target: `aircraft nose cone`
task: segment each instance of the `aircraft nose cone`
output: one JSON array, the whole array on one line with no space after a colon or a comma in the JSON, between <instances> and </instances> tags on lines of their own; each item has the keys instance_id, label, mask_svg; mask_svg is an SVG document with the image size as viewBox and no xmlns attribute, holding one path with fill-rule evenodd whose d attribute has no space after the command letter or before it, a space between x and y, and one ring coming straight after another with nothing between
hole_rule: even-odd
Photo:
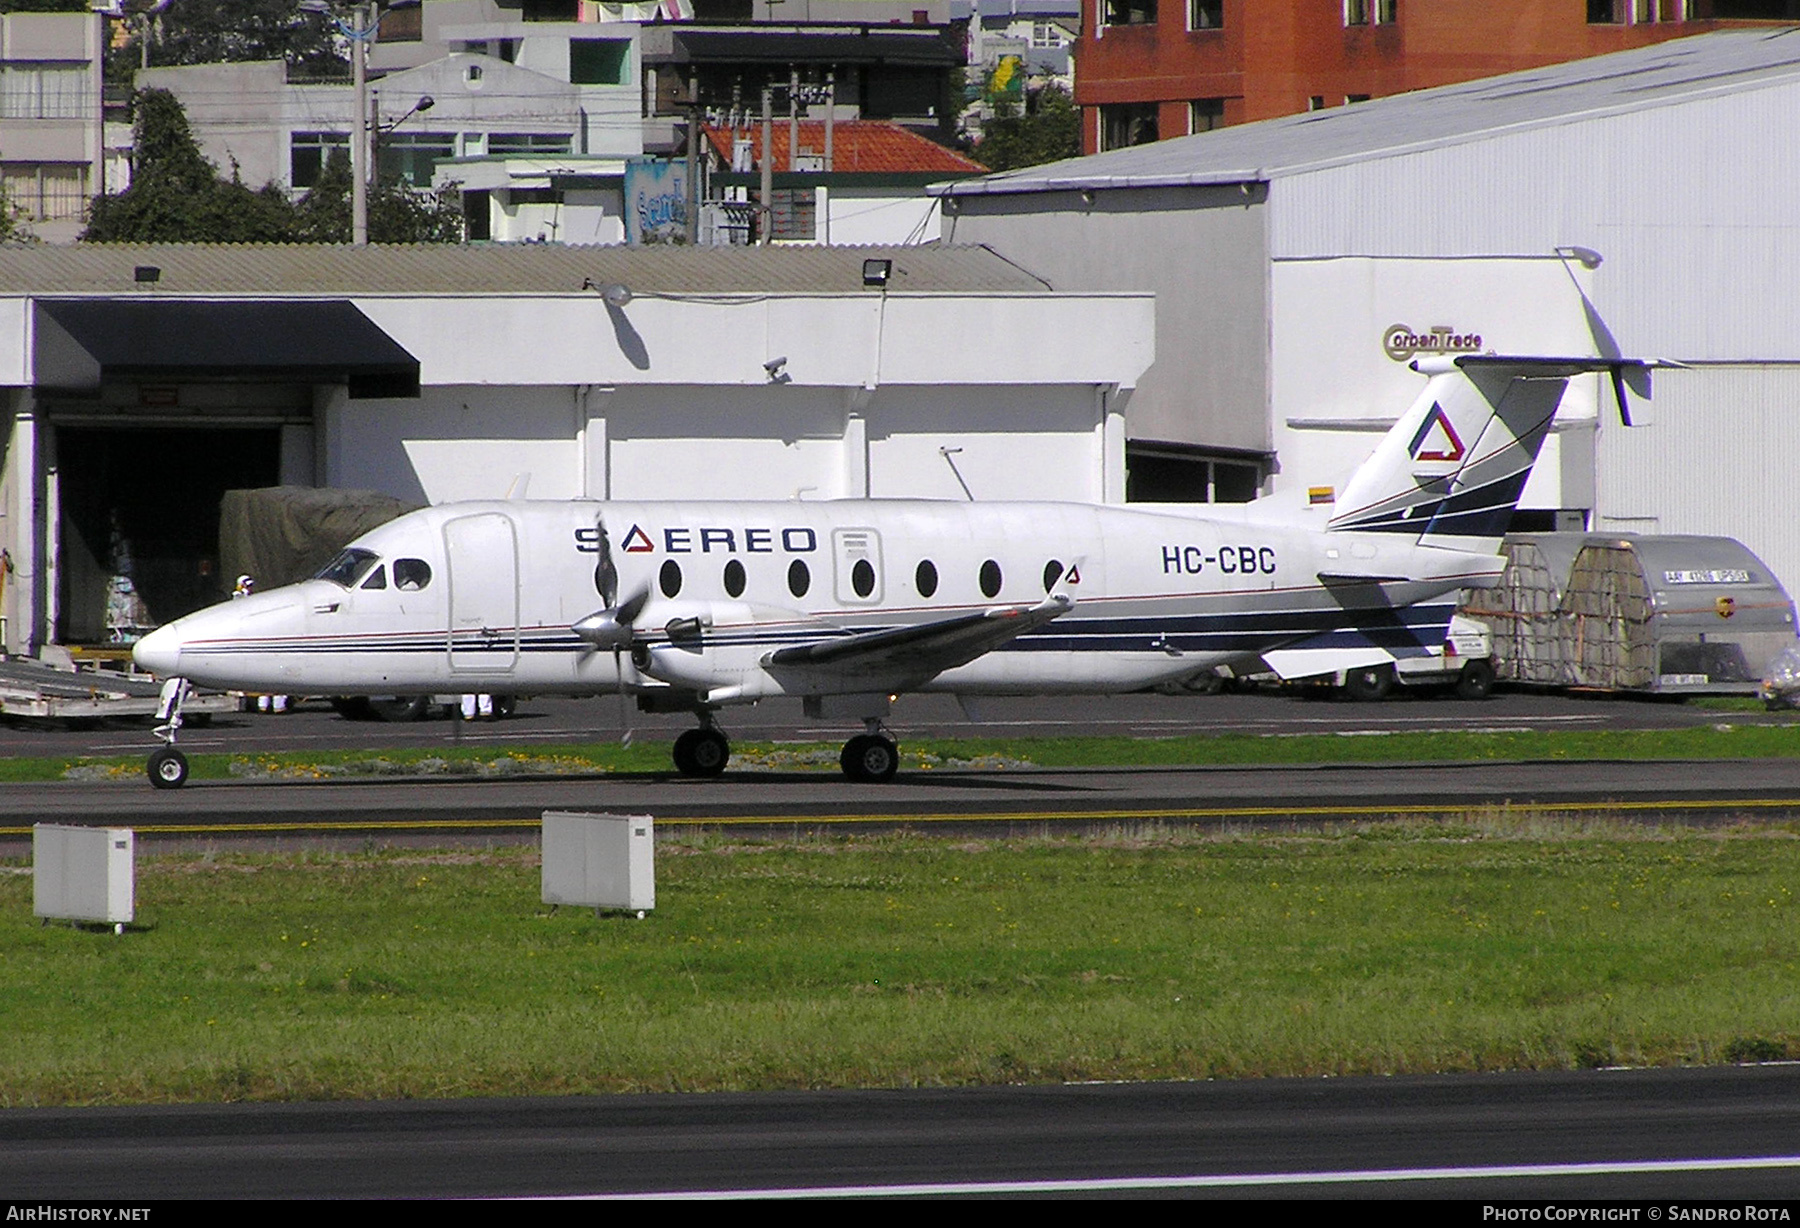
<instances>
[{"instance_id":1,"label":"aircraft nose cone","mask_svg":"<svg viewBox=\"0 0 1800 1228\"><path fill-rule=\"evenodd\" d=\"M133 649L133 660L138 669L166 677L177 673L182 639L172 623L156 629L137 642Z\"/></svg>"}]
</instances>

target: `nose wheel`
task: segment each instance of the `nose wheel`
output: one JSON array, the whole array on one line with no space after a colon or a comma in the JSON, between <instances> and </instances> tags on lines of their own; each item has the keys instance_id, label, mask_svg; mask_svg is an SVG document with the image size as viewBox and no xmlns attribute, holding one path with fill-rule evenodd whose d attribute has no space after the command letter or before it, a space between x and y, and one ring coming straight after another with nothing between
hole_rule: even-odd
<instances>
[{"instance_id":1,"label":"nose wheel","mask_svg":"<svg viewBox=\"0 0 1800 1228\"><path fill-rule=\"evenodd\" d=\"M861 783L886 783L896 776L899 761L897 744L889 737L876 733L854 736L846 742L840 757L841 768L848 779Z\"/></svg>"},{"instance_id":2,"label":"nose wheel","mask_svg":"<svg viewBox=\"0 0 1800 1228\"><path fill-rule=\"evenodd\" d=\"M153 732L164 744L149 755L146 765L147 776L154 787L161 789L173 789L182 787L188 778L189 766L186 757L174 747L175 741L183 722L181 707L192 690L184 678L173 677L165 681L161 690L157 719L162 722Z\"/></svg>"},{"instance_id":3,"label":"nose wheel","mask_svg":"<svg viewBox=\"0 0 1800 1228\"><path fill-rule=\"evenodd\" d=\"M164 746L153 752L147 760L147 774L154 787L161 789L173 789L181 787L187 780L189 769L188 762L183 754L171 746Z\"/></svg>"},{"instance_id":4,"label":"nose wheel","mask_svg":"<svg viewBox=\"0 0 1800 1228\"><path fill-rule=\"evenodd\" d=\"M702 778L719 776L725 769L730 757L730 745L725 735L714 727L708 726L686 731L676 739L673 749L674 766L682 775Z\"/></svg>"}]
</instances>

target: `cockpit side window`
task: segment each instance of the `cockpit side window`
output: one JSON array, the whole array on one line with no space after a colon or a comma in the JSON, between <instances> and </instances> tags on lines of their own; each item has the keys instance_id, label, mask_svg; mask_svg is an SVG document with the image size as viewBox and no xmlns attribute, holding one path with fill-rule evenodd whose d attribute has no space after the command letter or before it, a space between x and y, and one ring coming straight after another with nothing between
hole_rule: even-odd
<instances>
[{"instance_id":1,"label":"cockpit side window","mask_svg":"<svg viewBox=\"0 0 1800 1228\"><path fill-rule=\"evenodd\" d=\"M402 591L417 591L427 587L431 579L431 569L424 560L413 558L400 558L393 562L394 583L396 588Z\"/></svg>"},{"instance_id":2,"label":"cockpit side window","mask_svg":"<svg viewBox=\"0 0 1800 1228\"><path fill-rule=\"evenodd\" d=\"M383 590L387 588L387 579L385 567L377 566L360 587L364 590Z\"/></svg>"},{"instance_id":3,"label":"cockpit side window","mask_svg":"<svg viewBox=\"0 0 1800 1228\"><path fill-rule=\"evenodd\" d=\"M365 549L351 547L345 549L318 573L316 578L330 581L348 589L354 587L367 571L379 561L378 556Z\"/></svg>"}]
</instances>

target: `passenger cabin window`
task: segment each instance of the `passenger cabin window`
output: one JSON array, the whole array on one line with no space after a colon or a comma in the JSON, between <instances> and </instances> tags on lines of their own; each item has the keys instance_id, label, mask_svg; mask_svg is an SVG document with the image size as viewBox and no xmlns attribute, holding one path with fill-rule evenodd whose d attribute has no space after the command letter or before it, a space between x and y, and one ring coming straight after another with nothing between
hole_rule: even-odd
<instances>
[{"instance_id":1,"label":"passenger cabin window","mask_svg":"<svg viewBox=\"0 0 1800 1228\"><path fill-rule=\"evenodd\" d=\"M788 586L792 595L796 598L804 598L810 587L810 571L804 561L797 559L790 564L788 572Z\"/></svg>"},{"instance_id":2,"label":"passenger cabin window","mask_svg":"<svg viewBox=\"0 0 1800 1228\"><path fill-rule=\"evenodd\" d=\"M664 596L671 599L677 596L681 590L682 584L682 574L678 563L671 559L664 562L659 572L659 586Z\"/></svg>"},{"instance_id":3,"label":"passenger cabin window","mask_svg":"<svg viewBox=\"0 0 1800 1228\"><path fill-rule=\"evenodd\" d=\"M723 573L724 588L728 596L735 599L743 594L746 584L745 569L740 561L733 559L726 563Z\"/></svg>"},{"instance_id":4,"label":"passenger cabin window","mask_svg":"<svg viewBox=\"0 0 1800 1228\"><path fill-rule=\"evenodd\" d=\"M384 590L388 587L385 567L377 566L360 587L364 590Z\"/></svg>"},{"instance_id":5,"label":"passenger cabin window","mask_svg":"<svg viewBox=\"0 0 1800 1228\"><path fill-rule=\"evenodd\" d=\"M876 578L873 566L867 559L856 560L851 573L851 581L854 593L860 598L868 598L874 591Z\"/></svg>"},{"instance_id":6,"label":"passenger cabin window","mask_svg":"<svg viewBox=\"0 0 1800 1228\"><path fill-rule=\"evenodd\" d=\"M1052 560L1046 563L1043 575L1043 583L1045 591L1049 593L1056 583L1062 576L1064 572L1063 564L1058 560Z\"/></svg>"},{"instance_id":7,"label":"passenger cabin window","mask_svg":"<svg viewBox=\"0 0 1800 1228\"><path fill-rule=\"evenodd\" d=\"M330 581L347 589L352 588L379 560L377 555L365 549L351 547L342 551L314 577Z\"/></svg>"},{"instance_id":8,"label":"passenger cabin window","mask_svg":"<svg viewBox=\"0 0 1800 1228\"><path fill-rule=\"evenodd\" d=\"M427 587L431 579L431 569L423 559L403 558L394 561L393 566L394 586L401 591L417 591Z\"/></svg>"},{"instance_id":9,"label":"passenger cabin window","mask_svg":"<svg viewBox=\"0 0 1800 1228\"><path fill-rule=\"evenodd\" d=\"M991 599L997 596L1002 586L1002 574L1000 566L997 561L989 559L981 565L978 578L980 589L984 596Z\"/></svg>"},{"instance_id":10,"label":"passenger cabin window","mask_svg":"<svg viewBox=\"0 0 1800 1228\"><path fill-rule=\"evenodd\" d=\"M918 564L915 574L915 584L920 597L929 598L935 594L938 586L938 571L930 560L923 560Z\"/></svg>"}]
</instances>

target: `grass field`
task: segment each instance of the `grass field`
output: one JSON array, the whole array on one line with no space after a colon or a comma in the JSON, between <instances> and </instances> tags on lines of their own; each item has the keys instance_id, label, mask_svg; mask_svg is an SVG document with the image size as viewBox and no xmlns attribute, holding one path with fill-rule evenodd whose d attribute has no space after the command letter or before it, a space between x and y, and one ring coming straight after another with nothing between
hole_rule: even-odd
<instances>
[{"instance_id":1,"label":"grass field","mask_svg":"<svg viewBox=\"0 0 1800 1228\"><path fill-rule=\"evenodd\" d=\"M1348 762L1711 759L1800 757L1800 724L1734 725L1724 715L1718 723L1702 728L1657 730L1419 732L1272 736L1223 733L1156 739L1108 737L901 739L903 772L966 767L1051 767ZM515 775L669 771L668 745L641 742L628 747L608 742L501 751L491 747L293 752L258 754L199 753L190 756L192 779L268 779L406 775ZM33 783L68 779L142 781L144 757L0 757L0 783ZM838 770L838 744L778 744L746 742L734 744L732 770Z\"/></svg>"},{"instance_id":2,"label":"grass field","mask_svg":"<svg viewBox=\"0 0 1800 1228\"><path fill-rule=\"evenodd\" d=\"M139 928L122 935L35 922L22 863L0 866L0 1104L27 1104L860 1086L1704 1063L1800 1053L1800 839L1786 827L1701 831L1514 818L1501 811L1456 822L1337 826L1306 834L1148 832L1107 839L951 843L912 837L775 844L660 843L657 908L647 919L541 906L534 850L146 857L139 862Z\"/></svg>"}]
</instances>

